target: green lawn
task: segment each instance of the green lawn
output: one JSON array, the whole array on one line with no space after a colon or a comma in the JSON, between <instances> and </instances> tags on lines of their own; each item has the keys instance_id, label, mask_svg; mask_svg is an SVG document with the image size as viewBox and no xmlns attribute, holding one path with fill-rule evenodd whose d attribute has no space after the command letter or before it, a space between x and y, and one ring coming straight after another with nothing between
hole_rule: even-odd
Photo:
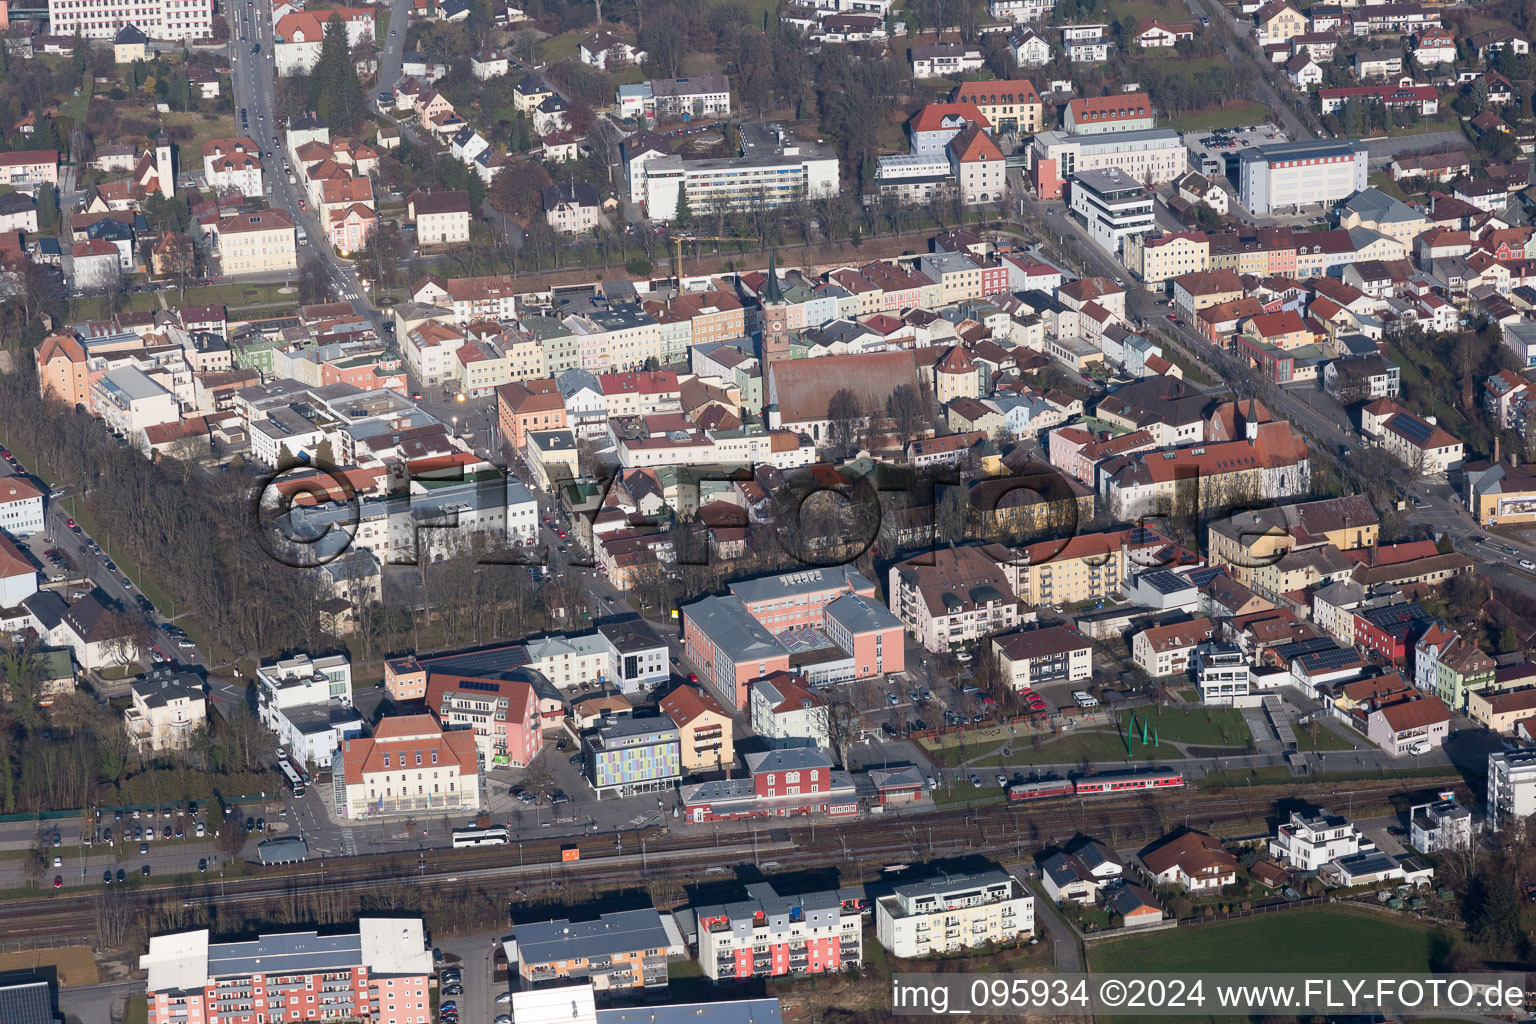
<instances>
[{"instance_id":1,"label":"green lawn","mask_svg":"<svg viewBox=\"0 0 1536 1024\"><path fill-rule=\"evenodd\" d=\"M1326 751L1354 749L1354 745L1348 740L1322 725L1318 725L1314 731L1305 726L1296 727L1295 732L1300 750L1305 751Z\"/></svg>"},{"instance_id":2,"label":"green lawn","mask_svg":"<svg viewBox=\"0 0 1536 1024\"><path fill-rule=\"evenodd\" d=\"M546 38L541 45L544 58L547 63L555 63L576 58L581 40L586 37L587 33L575 30Z\"/></svg>"},{"instance_id":3,"label":"green lawn","mask_svg":"<svg viewBox=\"0 0 1536 1024\"><path fill-rule=\"evenodd\" d=\"M75 124L83 124L85 119L88 105L91 98L94 84L94 77L88 74L82 76L82 82L78 93L65 98L61 106L60 115L71 118Z\"/></svg>"},{"instance_id":4,"label":"green lawn","mask_svg":"<svg viewBox=\"0 0 1536 1024\"><path fill-rule=\"evenodd\" d=\"M1043 741L1037 750L1028 740L1015 742L1006 756L999 752L973 763L978 767L1031 764L1074 764L1086 757L1091 762L1160 761L1181 759L1185 756L1176 747L1143 745L1138 740L1134 745L1134 755L1128 755L1123 738L1113 733L1102 731L1089 731L1068 734L1062 737Z\"/></svg>"},{"instance_id":5,"label":"green lawn","mask_svg":"<svg viewBox=\"0 0 1536 1024\"><path fill-rule=\"evenodd\" d=\"M146 996L139 994L128 996L122 1020L124 1024L146 1024L148 1017Z\"/></svg>"},{"instance_id":6,"label":"green lawn","mask_svg":"<svg viewBox=\"0 0 1536 1024\"><path fill-rule=\"evenodd\" d=\"M1254 101L1230 103L1224 107L1217 106L1198 111L1187 112L1167 120L1159 126L1182 131L1262 123L1269 118L1268 106Z\"/></svg>"},{"instance_id":7,"label":"green lawn","mask_svg":"<svg viewBox=\"0 0 1536 1024\"><path fill-rule=\"evenodd\" d=\"M183 160L191 161L191 154L200 152L202 145L212 139L235 136L236 132L233 114L206 114L194 111L172 112L158 115L167 127L182 126L189 127L194 136L190 141L179 143Z\"/></svg>"},{"instance_id":8,"label":"green lawn","mask_svg":"<svg viewBox=\"0 0 1536 1024\"><path fill-rule=\"evenodd\" d=\"M1405 973L1428 972L1432 958L1433 930L1411 920L1337 906L1319 906L1280 912L1220 923L1096 943L1087 948L1092 971L1170 974L1181 971L1226 971L1236 964L1259 964L1265 972L1297 972L1335 969L1346 963L1351 971Z\"/></svg>"},{"instance_id":9,"label":"green lawn","mask_svg":"<svg viewBox=\"0 0 1536 1024\"><path fill-rule=\"evenodd\" d=\"M1406 202L1410 198L1387 173L1383 172L1369 174L1368 181L1369 185L1396 199Z\"/></svg>"},{"instance_id":10,"label":"green lawn","mask_svg":"<svg viewBox=\"0 0 1536 1024\"><path fill-rule=\"evenodd\" d=\"M1159 740L1210 746L1246 746L1252 737L1239 711L1232 708L1171 708L1135 708L1135 742L1139 747L1143 720L1149 721L1148 742L1150 746L1153 731ZM1130 716L1129 712L1120 717L1121 728L1125 728Z\"/></svg>"},{"instance_id":11,"label":"green lawn","mask_svg":"<svg viewBox=\"0 0 1536 1024\"><path fill-rule=\"evenodd\" d=\"M957 779L952 787L932 791L932 797L935 805L939 807L969 806L1004 802L1006 798L1005 790L996 785L993 779L983 775L983 784L981 788L974 787L967 779Z\"/></svg>"},{"instance_id":12,"label":"green lawn","mask_svg":"<svg viewBox=\"0 0 1536 1024\"><path fill-rule=\"evenodd\" d=\"M263 305L296 305L298 300L297 289L283 293L284 285L273 283L258 283L242 284L234 283L187 288L185 303L191 305L223 305L233 308ZM177 305L181 304L180 293L178 289L172 294L167 294L167 301ZM137 293L141 295L149 295L153 299L153 293Z\"/></svg>"},{"instance_id":13,"label":"green lawn","mask_svg":"<svg viewBox=\"0 0 1536 1024\"><path fill-rule=\"evenodd\" d=\"M1128 17L1141 21L1160 20L1166 23L1180 20L1177 12L1162 6L1151 0L1113 0L1107 5L1108 15L1107 20L1118 22Z\"/></svg>"}]
</instances>

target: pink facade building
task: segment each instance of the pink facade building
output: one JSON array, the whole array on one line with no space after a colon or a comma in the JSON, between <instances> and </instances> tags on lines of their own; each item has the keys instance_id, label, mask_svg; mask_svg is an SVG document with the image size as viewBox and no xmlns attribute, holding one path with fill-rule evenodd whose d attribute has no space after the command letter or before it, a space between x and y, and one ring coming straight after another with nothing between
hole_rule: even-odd
<instances>
[{"instance_id":1,"label":"pink facade building","mask_svg":"<svg viewBox=\"0 0 1536 1024\"><path fill-rule=\"evenodd\" d=\"M252 942L210 943L207 929L152 937L141 967L147 971L148 1024L191 1022L198 1024L265 1024L332 1019L368 1021L372 1024L428 1024L433 1019L427 989L433 963L420 918L361 918L356 932L324 937L313 931L262 935Z\"/></svg>"},{"instance_id":2,"label":"pink facade building","mask_svg":"<svg viewBox=\"0 0 1536 1024\"><path fill-rule=\"evenodd\" d=\"M530 682L518 679L479 677L428 671L425 701L427 708L445 730L460 728L473 728L482 764L495 765L527 766L542 748L542 721L538 698Z\"/></svg>"}]
</instances>

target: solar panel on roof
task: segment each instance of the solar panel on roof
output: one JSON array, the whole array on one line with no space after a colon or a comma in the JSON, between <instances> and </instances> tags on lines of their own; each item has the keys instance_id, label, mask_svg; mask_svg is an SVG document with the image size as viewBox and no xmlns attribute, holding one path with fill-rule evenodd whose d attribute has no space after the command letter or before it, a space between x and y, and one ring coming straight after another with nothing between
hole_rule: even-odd
<instances>
[{"instance_id":1,"label":"solar panel on roof","mask_svg":"<svg viewBox=\"0 0 1536 1024\"><path fill-rule=\"evenodd\" d=\"M1399 413L1392 418L1391 423L1392 428L1416 444L1422 445L1426 443L1436 428L1431 424L1415 416L1405 413Z\"/></svg>"},{"instance_id":2,"label":"solar panel on roof","mask_svg":"<svg viewBox=\"0 0 1536 1024\"><path fill-rule=\"evenodd\" d=\"M485 692L498 692L500 688L499 684L478 680L460 680L457 689Z\"/></svg>"},{"instance_id":3,"label":"solar panel on roof","mask_svg":"<svg viewBox=\"0 0 1536 1024\"><path fill-rule=\"evenodd\" d=\"M1353 662L1358 661L1358 656L1352 648L1336 648L1332 650L1315 652L1305 655L1300 659L1309 667L1322 670L1329 670L1347 667Z\"/></svg>"}]
</instances>

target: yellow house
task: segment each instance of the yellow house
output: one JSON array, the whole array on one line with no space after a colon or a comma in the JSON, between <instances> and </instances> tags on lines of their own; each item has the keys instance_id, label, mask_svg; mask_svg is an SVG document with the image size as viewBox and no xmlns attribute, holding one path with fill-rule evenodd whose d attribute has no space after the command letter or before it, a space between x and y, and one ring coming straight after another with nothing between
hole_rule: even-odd
<instances>
[{"instance_id":1,"label":"yellow house","mask_svg":"<svg viewBox=\"0 0 1536 1024\"><path fill-rule=\"evenodd\" d=\"M1029 80L1000 80L962 83L951 96L951 103L973 103L997 132L1016 131L1021 134L1035 133L1043 128L1043 104L1035 86Z\"/></svg>"},{"instance_id":2,"label":"yellow house","mask_svg":"<svg viewBox=\"0 0 1536 1024\"><path fill-rule=\"evenodd\" d=\"M680 730L681 764L684 771L693 772L718 770L734 763L733 722L715 698L700 687L684 685L674 690L660 702L659 709Z\"/></svg>"},{"instance_id":3,"label":"yellow house","mask_svg":"<svg viewBox=\"0 0 1536 1024\"><path fill-rule=\"evenodd\" d=\"M1159 285L1182 275L1206 271L1210 262L1210 246L1205 232L1164 233L1160 236L1145 235L1128 237L1124 242L1127 266L1148 285Z\"/></svg>"},{"instance_id":4,"label":"yellow house","mask_svg":"<svg viewBox=\"0 0 1536 1024\"><path fill-rule=\"evenodd\" d=\"M1210 564L1227 567L1235 579L1252 588L1257 572L1274 567L1278 570L1284 556L1295 547L1318 548L1329 546L1339 551L1376 546L1379 533L1379 519L1368 498L1361 494L1345 497L1262 509L1240 513L1209 523L1207 530L1207 551Z\"/></svg>"},{"instance_id":5,"label":"yellow house","mask_svg":"<svg viewBox=\"0 0 1536 1024\"><path fill-rule=\"evenodd\" d=\"M1293 37L1303 34L1307 31L1307 23L1305 18L1298 10L1281 0L1273 0L1257 12L1256 17L1258 41L1262 44L1289 42Z\"/></svg>"},{"instance_id":6,"label":"yellow house","mask_svg":"<svg viewBox=\"0 0 1536 1024\"><path fill-rule=\"evenodd\" d=\"M1478 523L1485 526L1536 522L1536 474L1528 463L1513 467L1504 461L1481 469L1468 469L1465 473L1467 492L1467 503Z\"/></svg>"},{"instance_id":7,"label":"yellow house","mask_svg":"<svg viewBox=\"0 0 1536 1024\"><path fill-rule=\"evenodd\" d=\"M1243 335L1256 341L1267 343L1283 350L1288 350L1314 343L1314 335L1295 310L1286 310L1278 313L1269 313L1254 317L1245 322L1242 328Z\"/></svg>"},{"instance_id":8,"label":"yellow house","mask_svg":"<svg viewBox=\"0 0 1536 1024\"><path fill-rule=\"evenodd\" d=\"M113 40L114 60L116 64L127 64L147 59L147 36L134 24L126 24L118 31Z\"/></svg>"},{"instance_id":9,"label":"yellow house","mask_svg":"<svg viewBox=\"0 0 1536 1024\"><path fill-rule=\"evenodd\" d=\"M956 345L947 349L934 365L935 396L941 405L963 398L977 398L981 397L980 380L975 361L964 347Z\"/></svg>"},{"instance_id":10,"label":"yellow house","mask_svg":"<svg viewBox=\"0 0 1536 1024\"><path fill-rule=\"evenodd\" d=\"M1467 690L1467 714L1473 720L1497 733L1513 734L1516 723L1536 716L1536 686L1527 685L1523 688L1498 692L1487 690Z\"/></svg>"},{"instance_id":11,"label":"yellow house","mask_svg":"<svg viewBox=\"0 0 1536 1024\"><path fill-rule=\"evenodd\" d=\"M297 269L295 228L291 216L282 209L273 208L250 213L238 214L219 221L216 230L219 242L220 263L225 275L290 272Z\"/></svg>"}]
</instances>

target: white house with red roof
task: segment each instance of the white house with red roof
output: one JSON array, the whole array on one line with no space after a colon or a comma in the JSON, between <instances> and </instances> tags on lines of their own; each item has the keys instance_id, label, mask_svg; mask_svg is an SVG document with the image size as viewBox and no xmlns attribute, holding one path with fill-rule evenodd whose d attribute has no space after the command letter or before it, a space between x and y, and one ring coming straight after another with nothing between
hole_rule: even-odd
<instances>
[{"instance_id":1,"label":"white house with red roof","mask_svg":"<svg viewBox=\"0 0 1536 1024\"><path fill-rule=\"evenodd\" d=\"M6 533L0 533L0 609L14 609L19 607L22 601L38 592L37 570L31 561Z\"/></svg>"},{"instance_id":2,"label":"white house with red roof","mask_svg":"<svg viewBox=\"0 0 1536 1024\"><path fill-rule=\"evenodd\" d=\"M1005 159L1001 151L979 124L972 124L956 135L947 145L951 170L957 181L964 204L978 205L1001 200L1006 192Z\"/></svg>"},{"instance_id":3,"label":"white house with red roof","mask_svg":"<svg viewBox=\"0 0 1536 1024\"><path fill-rule=\"evenodd\" d=\"M0 528L14 537L24 537L44 530L44 500L42 491L27 479L19 476L0 477Z\"/></svg>"}]
</instances>

